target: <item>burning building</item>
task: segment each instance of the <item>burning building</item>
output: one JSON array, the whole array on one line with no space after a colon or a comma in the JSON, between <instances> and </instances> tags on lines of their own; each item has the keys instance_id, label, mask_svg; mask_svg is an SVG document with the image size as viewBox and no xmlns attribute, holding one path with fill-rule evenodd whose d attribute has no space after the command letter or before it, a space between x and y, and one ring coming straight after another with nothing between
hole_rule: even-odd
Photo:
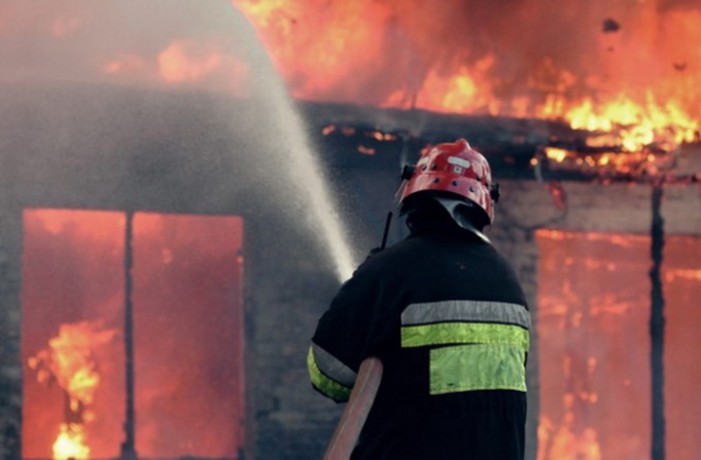
<instances>
[{"instance_id":1,"label":"burning building","mask_svg":"<svg viewBox=\"0 0 701 460\"><path fill-rule=\"evenodd\" d=\"M20 3L1 5L0 148L0 328L3 332L0 374L0 458L208 458L287 459L320 457L341 410L313 393L307 379L304 359L309 336L340 282L378 241L398 183L400 166L434 143L465 137L489 158L503 193L490 239L513 261L530 299L536 333L529 360L529 458L535 460L696 458L701 400L694 389L701 376L697 331L701 322L694 300L701 294L701 153L700 142L701 6L686 0L592 2L536 0L496 2L357 2L213 1L205 6L193 1ZM405 236L401 224L394 224L389 243Z\"/></svg>"}]
</instances>

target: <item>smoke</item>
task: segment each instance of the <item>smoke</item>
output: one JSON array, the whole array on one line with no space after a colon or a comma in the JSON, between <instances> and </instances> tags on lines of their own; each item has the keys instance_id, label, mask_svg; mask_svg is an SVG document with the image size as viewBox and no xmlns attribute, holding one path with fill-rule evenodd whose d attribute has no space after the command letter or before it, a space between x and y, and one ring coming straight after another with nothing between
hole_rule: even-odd
<instances>
[{"instance_id":1,"label":"smoke","mask_svg":"<svg viewBox=\"0 0 701 460\"><path fill-rule=\"evenodd\" d=\"M433 80L469 73L477 79L476 97L489 95L507 103L520 97L541 100L554 93L572 101L587 96L606 98L623 92L643 99L646 90L653 90L658 98L679 97L695 108L699 95L689 96L689 81L701 68L701 35L695 26L701 19L701 9L697 1L662 1L617 0L608 2L539 0L448 0L438 4L416 0L400 1L325 2L320 0L281 3L263 14L252 0L238 0L242 7L259 25L266 43L296 96L313 99L409 106L417 93L430 91ZM617 31L605 30L604 22L613 19L620 27Z\"/></svg>"},{"instance_id":2,"label":"smoke","mask_svg":"<svg viewBox=\"0 0 701 460\"><path fill-rule=\"evenodd\" d=\"M267 202L278 208L277 217L316 237L323 254L329 254L340 280L348 277L353 267L353 258L340 225L341 218L316 154L305 137L305 126L296 113L284 87L248 20L228 1L163 0L150 2L98 0L89 2L68 0L57 2L4 2L0 7L0 76L0 81L7 84L49 84L94 85L95 98L56 101L44 94L28 96L33 127L51 126L33 132L31 143L60 156L59 150L93 149L98 145L104 161L125 177L119 183L141 182L151 193L164 195L164 201L172 201L180 180L201 183L202 196L185 198L195 213L214 203L227 202L246 187L250 202ZM172 97L175 102L159 105L135 95L120 100L111 91L116 88L153 91L212 95L212 107L188 106L192 101ZM125 150L139 150L136 160L125 166L108 157ZM232 167L228 183L210 180L223 167ZM213 156L222 152L221 137L232 140L228 160ZM89 126L76 126L76 120L86 116ZM36 171L48 168L34 157ZM160 180L160 188L147 183ZM202 117L215 117L203 123Z\"/></svg>"},{"instance_id":3,"label":"smoke","mask_svg":"<svg viewBox=\"0 0 701 460\"><path fill-rule=\"evenodd\" d=\"M7 81L62 81L149 85L191 84L196 80L199 89L236 91L230 80L242 72L241 49L246 43L237 44L231 21L231 5L225 2L207 2L206 7L194 1L114 2L99 0L89 2L69 0L54 2L29 1L25 2L4 2L0 9L4 21L0 24L2 67L2 80ZM179 78L171 72L185 72L187 67L203 67L196 78ZM179 48L180 56L173 56L173 50Z\"/></svg>"},{"instance_id":4,"label":"smoke","mask_svg":"<svg viewBox=\"0 0 701 460\"><path fill-rule=\"evenodd\" d=\"M701 19L701 8L695 0L618 0L607 2L539 0L449 0L436 4L416 0L340 2L313 0L267 4L250 0L236 0L237 4L253 21L293 95L327 101L381 104L393 101L409 105L431 76L453 76L463 68L481 72L480 90L505 100L525 95L535 98L554 92L574 99L583 95L607 95L619 91L636 92L650 87L670 98L690 89L679 85L701 70L701 34L695 26ZM251 36L232 33L234 15L229 2L159 1L145 3L65 0L58 2L5 2L0 7L0 54L3 80L55 79L202 88L239 94L255 78L250 75ZM619 30L604 30L606 20L613 20L620 26Z\"/></svg>"}]
</instances>

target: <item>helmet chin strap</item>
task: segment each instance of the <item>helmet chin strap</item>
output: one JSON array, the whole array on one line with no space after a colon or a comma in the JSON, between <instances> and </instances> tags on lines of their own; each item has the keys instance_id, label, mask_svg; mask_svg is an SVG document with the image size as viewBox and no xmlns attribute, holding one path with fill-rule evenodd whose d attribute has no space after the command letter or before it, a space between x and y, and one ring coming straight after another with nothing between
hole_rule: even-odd
<instances>
[{"instance_id":1,"label":"helmet chin strap","mask_svg":"<svg viewBox=\"0 0 701 460\"><path fill-rule=\"evenodd\" d=\"M448 198L434 197L434 198L450 215L457 225L473 234L485 242L491 244L491 242L487 236L481 231L462 213L458 212L458 208L462 206L469 206L468 204L462 201Z\"/></svg>"}]
</instances>

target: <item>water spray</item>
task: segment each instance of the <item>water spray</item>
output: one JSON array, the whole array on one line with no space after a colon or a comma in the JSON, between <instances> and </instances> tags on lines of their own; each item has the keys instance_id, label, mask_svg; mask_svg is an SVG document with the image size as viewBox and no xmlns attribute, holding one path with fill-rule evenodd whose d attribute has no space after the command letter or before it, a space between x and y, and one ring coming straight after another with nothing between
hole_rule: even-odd
<instances>
[{"instance_id":1,"label":"water spray","mask_svg":"<svg viewBox=\"0 0 701 460\"><path fill-rule=\"evenodd\" d=\"M291 174L310 209L313 229L321 235L330 253L339 282L345 281L352 275L355 265L351 253L350 246L342 229L341 218L328 187L328 181L305 137L298 116L291 106L288 100L280 100L282 111L277 114L286 123L283 123L290 132L290 153L293 160Z\"/></svg>"},{"instance_id":2,"label":"water spray","mask_svg":"<svg viewBox=\"0 0 701 460\"><path fill-rule=\"evenodd\" d=\"M313 149L306 135L301 118L295 109L282 81L250 24L241 12L237 10L235 27L245 34L247 51L255 77L251 83L255 86L254 97L260 100L262 108L266 113L266 119L281 141L273 146L273 154L281 156L272 160L279 169L283 164L293 190L283 189L278 192L296 203L302 203L307 214L309 230L316 233L321 237L332 260L337 278L341 283L351 277L356 264L341 224L342 219L338 212L338 206L328 187L329 182ZM259 135L270 138L269 131Z\"/></svg>"}]
</instances>

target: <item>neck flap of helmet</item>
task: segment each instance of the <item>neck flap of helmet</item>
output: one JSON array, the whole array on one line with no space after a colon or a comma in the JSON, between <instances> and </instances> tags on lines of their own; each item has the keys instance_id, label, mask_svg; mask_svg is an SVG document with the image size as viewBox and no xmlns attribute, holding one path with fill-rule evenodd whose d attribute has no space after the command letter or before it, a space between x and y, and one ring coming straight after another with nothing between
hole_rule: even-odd
<instances>
[{"instance_id":1,"label":"neck flap of helmet","mask_svg":"<svg viewBox=\"0 0 701 460\"><path fill-rule=\"evenodd\" d=\"M434 196L433 199L443 207L448 213L454 222L460 227L472 233L486 243L491 243L488 237L478 228L470 217L473 210L474 205L461 199L441 196Z\"/></svg>"}]
</instances>

